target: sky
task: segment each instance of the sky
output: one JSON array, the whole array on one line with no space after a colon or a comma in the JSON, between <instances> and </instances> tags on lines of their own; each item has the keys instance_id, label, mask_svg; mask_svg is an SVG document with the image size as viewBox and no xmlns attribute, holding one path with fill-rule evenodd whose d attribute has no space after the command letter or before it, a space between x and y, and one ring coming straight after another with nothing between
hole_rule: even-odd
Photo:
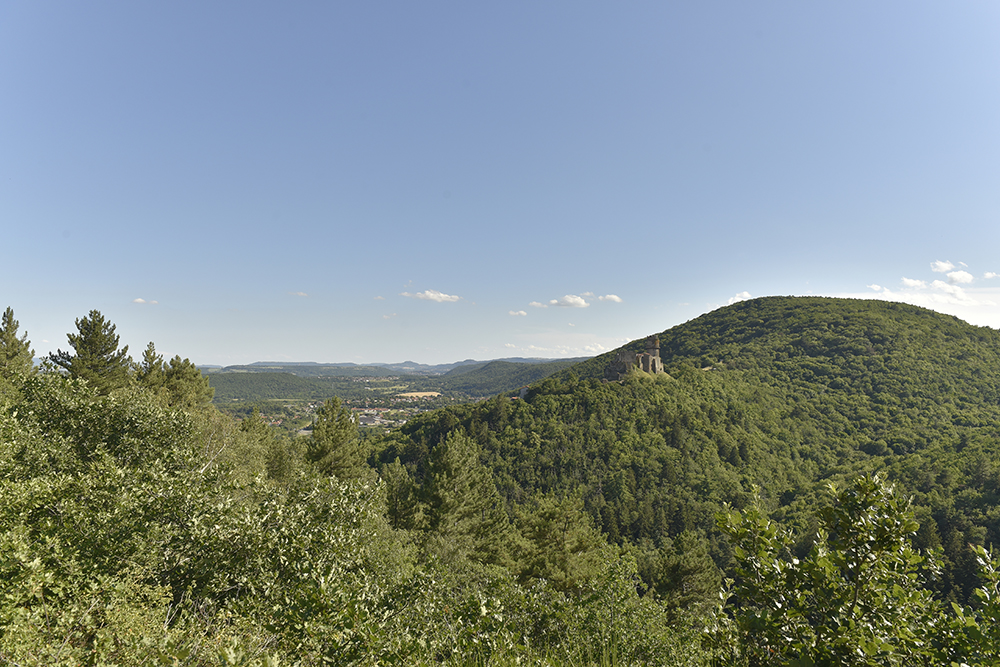
<instances>
[{"instance_id":1,"label":"sky","mask_svg":"<svg viewBox=\"0 0 1000 667\"><path fill-rule=\"evenodd\" d=\"M992 1L768 2L390 2L66 2L9 0L0 5L0 308L10 306L39 357L67 346L77 318L99 309L138 359L150 340L163 355L222 365L272 361L447 363L464 359L590 357L740 300L771 295L818 295L906 301L981 325L1000 328L1000 4Z\"/></svg>"}]
</instances>

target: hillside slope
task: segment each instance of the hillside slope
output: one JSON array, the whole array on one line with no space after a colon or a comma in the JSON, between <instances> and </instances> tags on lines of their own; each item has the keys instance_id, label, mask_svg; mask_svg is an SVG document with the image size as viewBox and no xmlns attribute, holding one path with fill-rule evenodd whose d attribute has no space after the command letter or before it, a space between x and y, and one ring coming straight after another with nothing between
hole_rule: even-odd
<instances>
[{"instance_id":1,"label":"hillside slope","mask_svg":"<svg viewBox=\"0 0 1000 667\"><path fill-rule=\"evenodd\" d=\"M744 302L710 313L660 334L661 355L669 374L654 376L636 374L617 384L599 380L614 353L583 362L534 386L523 402L501 398L429 414L408 424L381 452L383 462L398 456L419 479L428 453L447 432L460 427L476 438L501 492L513 508L539 493L581 495L589 512L612 540L634 545L665 545L685 534L702 535L718 564L728 564L728 548L715 531L714 516L724 502L740 507L758 492L770 504L776 517L799 527L805 543L809 538L806 517L824 486L869 470L885 470L913 498L921 529L918 546L945 548L942 592L963 597L973 583L966 544L996 542L1000 536L1000 377L1000 333L914 306L877 301L776 297ZM639 350L642 339L627 347Z\"/></svg>"}]
</instances>

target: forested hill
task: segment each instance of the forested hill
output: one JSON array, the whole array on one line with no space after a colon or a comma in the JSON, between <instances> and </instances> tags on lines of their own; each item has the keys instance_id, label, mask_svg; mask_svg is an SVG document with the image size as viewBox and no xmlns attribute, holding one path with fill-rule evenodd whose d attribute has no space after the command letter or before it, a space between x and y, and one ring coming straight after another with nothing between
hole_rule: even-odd
<instances>
[{"instance_id":1,"label":"forested hill","mask_svg":"<svg viewBox=\"0 0 1000 667\"><path fill-rule=\"evenodd\" d=\"M699 368L758 370L764 376L830 376L888 372L912 375L920 367L953 365L956 360L976 369L977 381L983 379L981 364L996 362L1000 352L1000 331L986 327L974 327L955 317L906 304L882 301L815 297L765 297L739 303L713 311L659 334L660 354L665 365L688 362ZM571 370L580 378L600 378L617 350L578 364ZM624 347L638 351L644 350L644 337ZM848 364L841 372L827 370L818 365Z\"/></svg>"},{"instance_id":2,"label":"forested hill","mask_svg":"<svg viewBox=\"0 0 1000 667\"><path fill-rule=\"evenodd\" d=\"M658 335L667 375L634 374L619 384L599 380L614 352L581 363L534 386L523 402L501 397L480 404L439 411L411 421L379 454L386 464L398 456L418 483L424 474L428 454L446 434L459 428L474 437L502 495L513 508L539 494L578 495L609 539L638 548L699 543L724 567L730 556L715 528L715 515L725 502L742 508L758 488L776 517L807 533L807 518L827 482L846 480L861 472L884 470L914 501L920 547L943 546L945 554L941 592L963 597L974 584L967 545L1000 542L1000 413L998 384L1000 333L924 309L884 301L777 297L742 302L705 315ZM658 575L650 568L643 575L655 586ZM629 346L641 349L642 339Z\"/></svg>"}]
</instances>

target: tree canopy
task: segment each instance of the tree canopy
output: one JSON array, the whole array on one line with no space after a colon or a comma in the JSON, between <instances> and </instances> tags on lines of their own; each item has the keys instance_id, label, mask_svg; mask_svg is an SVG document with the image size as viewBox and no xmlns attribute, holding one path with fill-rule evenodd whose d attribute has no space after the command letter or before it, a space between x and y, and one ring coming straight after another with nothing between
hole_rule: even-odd
<instances>
[{"instance_id":1,"label":"tree canopy","mask_svg":"<svg viewBox=\"0 0 1000 667\"><path fill-rule=\"evenodd\" d=\"M19 323L14 317L14 313L12 307L7 307L0 323L0 378L9 378L16 374L29 374L34 371L33 352L26 332L19 337L18 333Z\"/></svg>"},{"instance_id":2,"label":"tree canopy","mask_svg":"<svg viewBox=\"0 0 1000 667\"><path fill-rule=\"evenodd\" d=\"M84 379L91 383L102 393L107 393L113 389L126 385L129 380L132 362L128 354L128 345L119 350L119 337L115 332L116 327L97 310L91 310L88 316L76 320L77 333L68 333L67 337L73 352L59 350L48 357L51 362L67 371L71 377Z\"/></svg>"}]
</instances>

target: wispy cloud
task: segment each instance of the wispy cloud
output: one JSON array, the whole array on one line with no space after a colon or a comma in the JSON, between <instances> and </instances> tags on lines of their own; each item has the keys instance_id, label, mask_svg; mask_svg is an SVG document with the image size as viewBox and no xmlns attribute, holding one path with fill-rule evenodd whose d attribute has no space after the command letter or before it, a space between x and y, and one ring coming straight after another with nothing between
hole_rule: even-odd
<instances>
[{"instance_id":1,"label":"wispy cloud","mask_svg":"<svg viewBox=\"0 0 1000 667\"><path fill-rule=\"evenodd\" d=\"M383 319L388 320L396 317L397 316L396 312L391 314L382 315Z\"/></svg>"},{"instance_id":2,"label":"wispy cloud","mask_svg":"<svg viewBox=\"0 0 1000 667\"><path fill-rule=\"evenodd\" d=\"M527 312L523 310L516 311L512 310L510 312L509 310L509 315L514 316L526 316Z\"/></svg>"},{"instance_id":3,"label":"wispy cloud","mask_svg":"<svg viewBox=\"0 0 1000 667\"><path fill-rule=\"evenodd\" d=\"M908 288L919 289L926 288L927 284L925 281L917 279L912 279L904 277L901 280L904 286Z\"/></svg>"},{"instance_id":4,"label":"wispy cloud","mask_svg":"<svg viewBox=\"0 0 1000 667\"><path fill-rule=\"evenodd\" d=\"M382 301L385 300L385 297L381 296L376 296L375 295L374 300L378 300Z\"/></svg>"},{"instance_id":5,"label":"wispy cloud","mask_svg":"<svg viewBox=\"0 0 1000 667\"><path fill-rule=\"evenodd\" d=\"M623 300L618 296L614 294L608 294L597 298L601 301L609 301L617 303L621 303Z\"/></svg>"},{"instance_id":6,"label":"wispy cloud","mask_svg":"<svg viewBox=\"0 0 1000 667\"><path fill-rule=\"evenodd\" d=\"M454 295L449 295L433 289L430 289L425 291L416 293L402 292L400 296L422 300L425 300L437 302L455 302L461 299L461 297Z\"/></svg>"},{"instance_id":7,"label":"wispy cloud","mask_svg":"<svg viewBox=\"0 0 1000 667\"><path fill-rule=\"evenodd\" d=\"M743 291L729 298L728 303L730 305L742 301L747 300L752 298L751 294L747 291Z\"/></svg>"},{"instance_id":8,"label":"wispy cloud","mask_svg":"<svg viewBox=\"0 0 1000 667\"><path fill-rule=\"evenodd\" d=\"M142 298L133 299L132 303L150 305L157 305L159 301L153 300L148 301Z\"/></svg>"},{"instance_id":9,"label":"wispy cloud","mask_svg":"<svg viewBox=\"0 0 1000 667\"><path fill-rule=\"evenodd\" d=\"M946 273L950 271L955 268L955 265L949 261L943 261L937 260L930 264L932 271L938 273Z\"/></svg>"},{"instance_id":10,"label":"wispy cloud","mask_svg":"<svg viewBox=\"0 0 1000 667\"><path fill-rule=\"evenodd\" d=\"M951 296L959 302L968 302L975 301L968 297L963 289L957 285L938 280L936 280L931 283L930 287L935 290L938 290L940 293Z\"/></svg>"},{"instance_id":11,"label":"wispy cloud","mask_svg":"<svg viewBox=\"0 0 1000 667\"><path fill-rule=\"evenodd\" d=\"M867 287L872 290L877 292L882 290L883 289L881 285L875 284L870 284L865 287Z\"/></svg>"},{"instance_id":12,"label":"wispy cloud","mask_svg":"<svg viewBox=\"0 0 1000 667\"><path fill-rule=\"evenodd\" d=\"M536 308L543 308L547 307L546 304L537 301L533 301L529 303L529 306Z\"/></svg>"},{"instance_id":13,"label":"wispy cloud","mask_svg":"<svg viewBox=\"0 0 1000 667\"><path fill-rule=\"evenodd\" d=\"M302 297L307 297L308 295L307 293L299 291L295 292L289 292L290 295Z\"/></svg>"}]
</instances>

